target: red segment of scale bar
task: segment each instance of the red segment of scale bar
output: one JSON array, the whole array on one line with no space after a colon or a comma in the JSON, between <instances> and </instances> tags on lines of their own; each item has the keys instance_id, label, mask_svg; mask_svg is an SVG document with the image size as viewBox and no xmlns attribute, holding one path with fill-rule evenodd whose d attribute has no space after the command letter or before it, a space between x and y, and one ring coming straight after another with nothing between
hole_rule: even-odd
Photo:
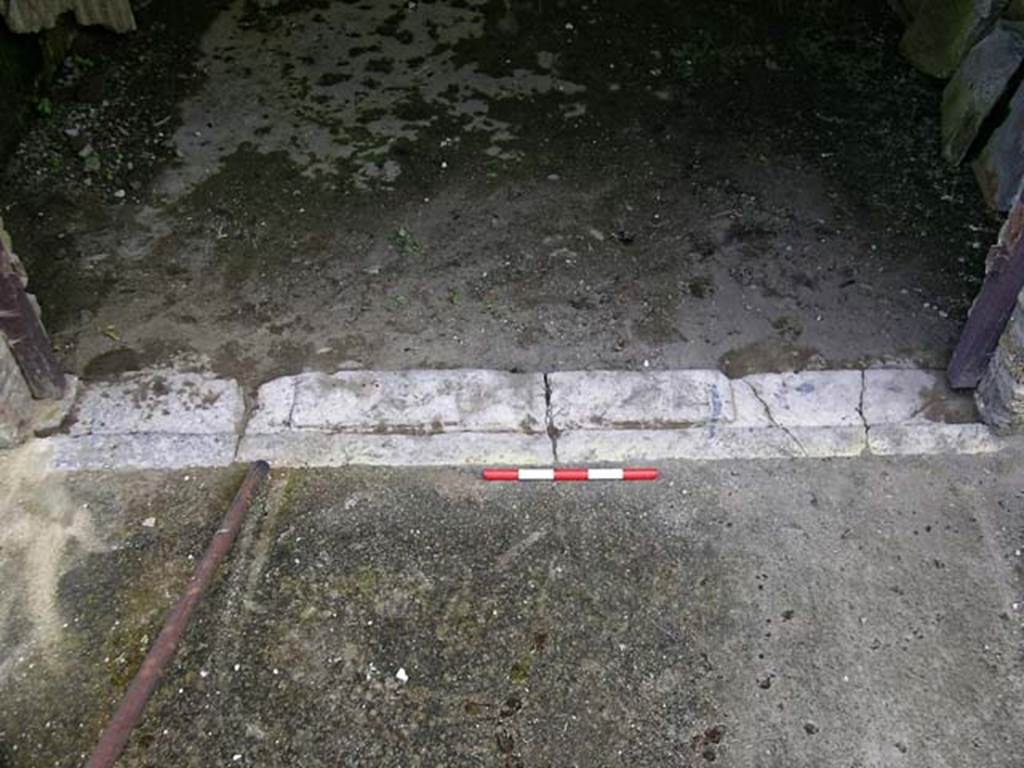
<instances>
[{"instance_id":1,"label":"red segment of scale bar","mask_svg":"<svg viewBox=\"0 0 1024 768\"><path fill-rule=\"evenodd\" d=\"M483 470L483 479L490 481L649 481L658 480L659 469L646 467L627 467L625 468L488 468Z\"/></svg>"}]
</instances>

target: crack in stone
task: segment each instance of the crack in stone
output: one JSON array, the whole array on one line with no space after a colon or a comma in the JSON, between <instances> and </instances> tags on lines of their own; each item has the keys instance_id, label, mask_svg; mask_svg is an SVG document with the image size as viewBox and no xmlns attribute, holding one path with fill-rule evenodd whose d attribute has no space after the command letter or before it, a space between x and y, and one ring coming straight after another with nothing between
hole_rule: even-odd
<instances>
[{"instance_id":1,"label":"crack in stone","mask_svg":"<svg viewBox=\"0 0 1024 768\"><path fill-rule=\"evenodd\" d=\"M293 428L293 418L297 405L299 393L299 380L297 376L293 382L292 391L292 399L286 423L286 427L290 429Z\"/></svg>"},{"instance_id":2,"label":"crack in stone","mask_svg":"<svg viewBox=\"0 0 1024 768\"><path fill-rule=\"evenodd\" d=\"M544 373L543 378L545 391L546 419L546 431L551 443L553 460L556 465L558 462L558 431L554 423L554 418L552 402L552 388L549 374Z\"/></svg>"},{"instance_id":3,"label":"crack in stone","mask_svg":"<svg viewBox=\"0 0 1024 768\"><path fill-rule=\"evenodd\" d=\"M242 389L243 406L243 410L241 418L236 428L234 443L232 450L232 457L233 461L238 461L242 442L248 430L252 417L253 412L258 408L258 399L256 395L251 395Z\"/></svg>"},{"instance_id":4,"label":"crack in stone","mask_svg":"<svg viewBox=\"0 0 1024 768\"><path fill-rule=\"evenodd\" d=\"M866 370L861 370L861 382L859 398L856 410L861 420L865 431L864 438L864 453L871 453L869 435L870 437L870 426L864 413L864 404L866 392Z\"/></svg>"},{"instance_id":5,"label":"crack in stone","mask_svg":"<svg viewBox=\"0 0 1024 768\"><path fill-rule=\"evenodd\" d=\"M765 412L766 416L774 427L780 430L788 436L798 448L805 458L809 455L802 443L788 428L778 422L774 417L766 401L762 396L755 385L750 384L750 389L754 396L761 404Z\"/></svg>"}]
</instances>

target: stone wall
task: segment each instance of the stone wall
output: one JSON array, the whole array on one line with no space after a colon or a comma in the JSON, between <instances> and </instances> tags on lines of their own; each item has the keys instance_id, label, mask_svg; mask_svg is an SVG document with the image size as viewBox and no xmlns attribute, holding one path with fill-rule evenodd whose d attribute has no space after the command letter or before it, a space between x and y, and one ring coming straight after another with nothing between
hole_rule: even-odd
<instances>
[{"instance_id":1,"label":"stone wall","mask_svg":"<svg viewBox=\"0 0 1024 768\"><path fill-rule=\"evenodd\" d=\"M1011 262L1018 266L1024 252L1019 243L1024 216L1020 195L1024 178L1024 37L1024 0L889 0L907 26L900 48L907 59L922 72L947 80L942 106L943 156L950 164L970 163L985 201L995 210L1010 213L991 258L1002 260L1000 270L990 271L989 278L1004 281L1005 289L1000 291L1000 307L985 306L989 316L996 309L1000 318L1009 313L1006 303L1020 287L1013 282L1021 270L1005 268ZM1024 296L1023 292L975 393L982 417L1000 432L1024 430ZM993 336L988 333L986 349L990 348Z\"/></svg>"},{"instance_id":2,"label":"stone wall","mask_svg":"<svg viewBox=\"0 0 1024 768\"><path fill-rule=\"evenodd\" d=\"M6 448L18 443L28 435L34 408L34 403L29 388L11 351L4 334L0 331L0 448ZM3 226L3 221L0 217L0 246L14 258L9 236ZM14 263L14 269L20 269L20 263Z\"/></svg>"},{"instance_id":3,"label":"stone wall","mask_svg":"<svg viewBox=\"0 0 1024 768\"><path fill-rule=\"evenodd\" d=\"M33 412L33 400L16 362L5 340L0 337L0 448L5 448L17 444L29 434L31 416Z\"/></svg>"},{"instance_id":4,"label":"stone wall","mask_svg":"<svg viewBox=\"0 0 1024 768\"><path fill-rule=\"evenodd\" d=\"M0 14L13 32L35 34L43 30L53 28L64 13L73 12L76 20L81 25L101 25L118 32L127 32L135 29L135 21L129 0L0 0Z\"/></svg>"},{"instance_id":5,"label":"stone wall","mask_svg":"<svg viewBox=\"0 0 1024 768\"><path fill-rule=\"evenodd\" d=\"M993 357L986 375L975 394L978 407L983 419L999 433L1024 431L1024 290L1018 297L1017 305Z\"/></svg>"}]
</instances>

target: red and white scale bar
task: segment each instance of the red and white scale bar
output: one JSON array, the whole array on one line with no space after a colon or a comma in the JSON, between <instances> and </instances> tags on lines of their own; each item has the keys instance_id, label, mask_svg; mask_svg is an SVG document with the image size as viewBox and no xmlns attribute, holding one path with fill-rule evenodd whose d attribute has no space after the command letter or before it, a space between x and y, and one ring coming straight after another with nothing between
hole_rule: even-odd
<instances>
[{"instance_id":1,"label":"red and white scale bar","mask_svg":"<svg viewBox=\"0 0 1024 768\"><path fill-rule=\"evenodd\" d=\"M483 479L490 481L650 481L658 479L659 473L657 468L627 467L625 468L488 468L483 470Z\"/></svg>"}]
</instances>

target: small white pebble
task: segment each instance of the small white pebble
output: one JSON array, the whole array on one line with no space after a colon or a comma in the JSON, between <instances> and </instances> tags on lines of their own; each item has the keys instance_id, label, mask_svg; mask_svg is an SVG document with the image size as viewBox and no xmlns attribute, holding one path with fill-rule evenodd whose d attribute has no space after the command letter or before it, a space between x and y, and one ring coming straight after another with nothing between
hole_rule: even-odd
<instances>
[{"instance_id":1,"label":"small white pebble","mask_svg":"<svg viewBox=\"0 0 1024 768\"><path fill-rule=\"evenodd\" d=\"M401 683L407 683L409 679L409 676L404 668L399 668L395 675L397 680Z\"/></svg>"},{"instance_id":2,"label":"small white pebble","mask_svg":"<svg viewBox=\"0 0 1024 768\"><path fill-rule=\"evenodd\" d=\"M141 525L147 528L151 528L155 527L156 523L156 517L148 517L142 521Z\"/></svg>"}]
</instances>

